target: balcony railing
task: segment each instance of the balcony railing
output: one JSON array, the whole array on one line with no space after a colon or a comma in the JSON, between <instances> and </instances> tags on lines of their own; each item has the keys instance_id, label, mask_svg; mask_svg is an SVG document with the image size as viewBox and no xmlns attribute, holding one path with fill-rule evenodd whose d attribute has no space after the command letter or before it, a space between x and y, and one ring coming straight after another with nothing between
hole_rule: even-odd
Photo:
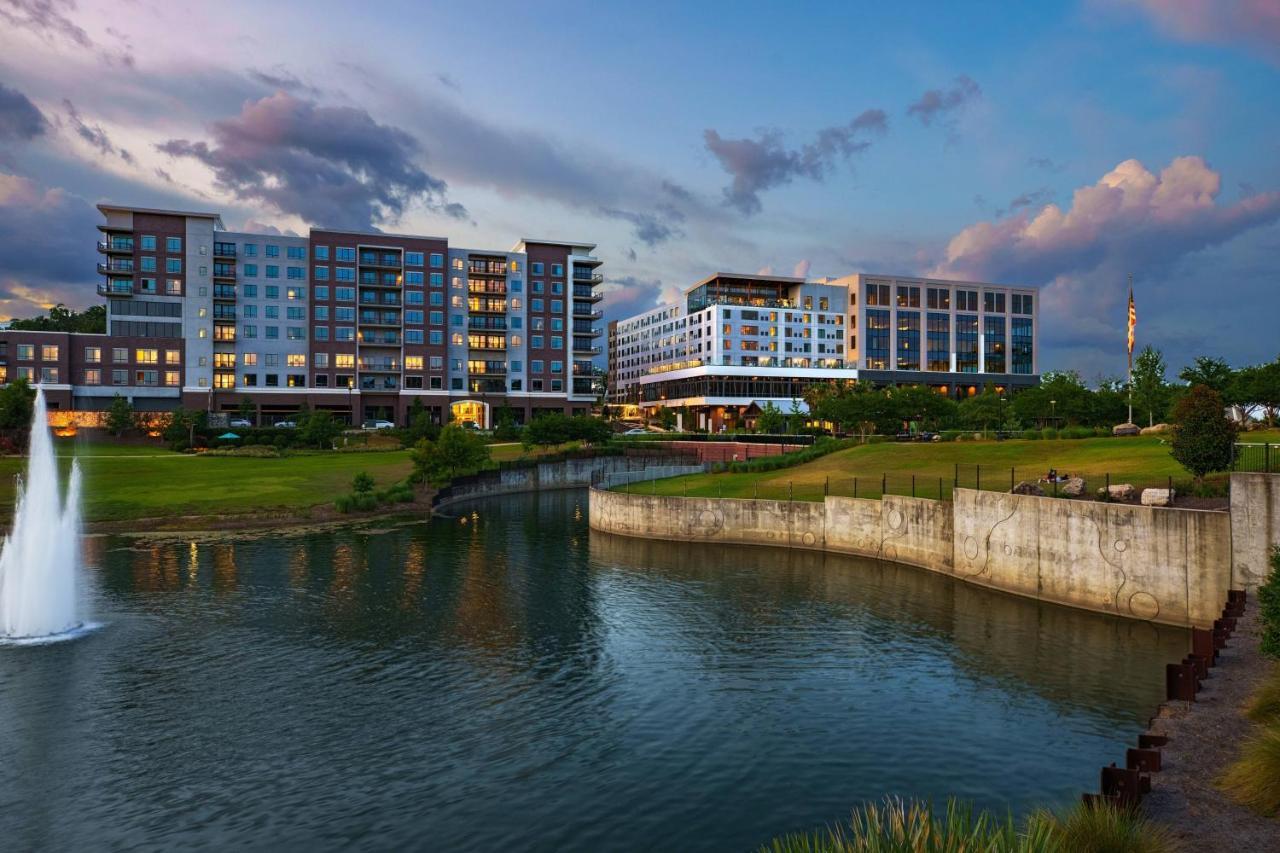
<instances>
[{"instance_id":1,"label":"balcony railing","mask_svg":"<svg viewBox=\"0 0 1280 853\"><path fill-rule=\"evenodd\" d=\"M573 346L572 352L576 354L587 354L592 356L601 354L602 350L599 346L593 346L585 347L575 342Z\"/></svg>"},{"instance_id":2,"label":"balcony railing","mask_svg":"<svg viewBox=\"0 0 1280 853\"><path fill-rule=\"evenodd\" d=\"M98 262L97 269L99 273L104 275L117 274L131 274L135 272L134 261L113 260L108 262Z\"/></svg>"},{"instance_id":3,"label":"balcony railing","mask_svg":"<svg viewBox=\"0 0 1280 853\"><path fill-rule=\"evenodd\" d=\"M131 281L117 282L108 281L98 283L97 287L97 291L99 295L111 297L130 297L134 295L133 286Z\"/></svg>"},{"instance_id":4,"label":"balcony railing","mask_svg":"<svg viewBox=\"0 0 1280 853\"><path fill-rule=\"evenodd\" d=\"M133 252L134 248L134 243L132 239L116 238L104 241L99 241L97 245L99 252L111 254L115 253L128 254Z\"/></svg>"},{"instance_id":5,"label":"balcony railing","mask_svg":"<svg viewBox=\"0 0 1280 853\"><path fill-rule=\"evenodd\" d=\"M585 319L595 321L603 318L603 312L589 307L579 305L575 303L573 307L572 314L576 319Z\"/></svg>"},{"instance_id":6,"label":"balcony railing","mask_svg":"<svg viewBox=\"0 0 1280 853\"><path fill-rule=\"evenodd\" d=\"M360 311L360 323L364 325L396 326L400 326L400 315L396 312L386 312Z\"/></svg>"},{"instance_id":7,"label":"balcony railing","mask_svg":"<svg viewBox=\"0 0 1280 853\"><path fill-rule=\"evenodd\" d=\"M468 280L468 293L475 294L504 295L508 292L505 281L494 281Z\"/></svg>"},{"instance_id":8,"label":"balcony railing","mask_svg":"<svg viewBox=\"0 0 1280 853\"><path fill-rule=\"evenodd\" d=\"M360 275L360 285L367 287L400 287L401 281L399 274L393 273L386 273L378 274L374 273L362 272Z\"/></svg>"},{"instance_id":9,"label":"balcony railing","mask_svg":"<svg viewBox=\"0 0 1280 853\"><path fill-rule=\"evenodd\" d=\"M359 334L360 343L366 346L399 346L401 342L399 334L395 332L371 332L361 331Z\"/></svg>"},{"instance_id":10,"label":"balcony railing","mask_svg":"<svg viewBox=\"0 0 1280 853\"><path fill-rule=\"evenodd\" d=\"M232 243L228 243L214 242L213 258L236 258L236 244Z\"/></svg>"},{"instance_id":11,"label":"balcony railing","mask_svg":"<svg viewBox=\"0 0 1280 853\"><path fill-rule=\"evenodd\" d=\"M508 323L506 317L469 317L468 322L468 328L478 330L491 330L504 331L508 329Z\"/></svg>"},{"instance_id":12,"label":"balcony railing","mask_svg":"<svg viewBox=\"0 0 1280 853\"><path fill-rule=\"evenodd\" d=\"M573 291L573 298L595 302L603 299L603 294L598 292L592 287L575 284Z\"/></svg>"},{"instance_id":13,"label":"balcony railing","mask_svg":"<svg viewBox=\"0 0 1280 853\"><path fill-rule=\"evenodd\" d=\"M398 294L390 292L383 292L380 299L379 294L366 292L360 294L360 303L366 305L400 306L401 302Z\"/></svg>"},{"instance_id":14,"label":"balcony railing","mask_svg":"<svg viewBox=\"0 0 1280 853\"><path fill-rule=\"evenodd\" d=\"M361 252L359 264L363 266L402 267L400 253L389 253Z\"/></svg>"},{"instance_id":15,"label":"balcony railing","mask_svg":"<svg viewBox=\"0 0 1280 853\"><path fill-rule=\"evenodd\" d=\"M469 261L467 271L471 273L485 275L506 275L507 270L505 262L491 261L493 262L477 261Z\"/></svg>"},{"instance_id":16,"label":"balcony railing","mask_svg":"<svg viewBox=\"0 0 1280 853\"><path fill-rule=\"evenodd\" d=\"M236 269L235 264L214 263L213 276L216 279L220 278L227 279L236 279Z\"/></svg>"},{"instance_id":17,"label":"balcony railing","mask_svg":"<svg viewBox=\"0 0 1280 853\"><path fill-rule=\"evenodd\" d=\"M213 298L216 300L235 300L237 296L235 285L214 284Z\"/></svg>"},{"instance_id":18,"label":"balcony railing","mask_svg":"<svg viewBox=\"0 0 1280 853\"><path fill-rule=\"evenodd\" d=\"M599 284L603 282L603 275L591 272L588 268L575 267L573 273L573 282L588 282L592 284Z\"/></svg>"},{"instance_id":19,"label":"balcony railing","mask_svg":"<svg viewBox=\"0 0 1280 853\"><path fill-rule=\"evenodd\" d=\"M358 361L360 371L368 372L400 372L400 363L398 359L379 359L363 358Z\"/></svg>"},{"instance_id":20,"label":"balcony railing","mask_svg":"<svg viewBox=\"0 0 1280 853\"><path fill-rule=\"evenodd\" d=\"M378 379L368 378L362 377L360 381L360 389L366 391L393 391L399 389L399 380L392 377L386 377Z\"/></svg>"}]
</instances>

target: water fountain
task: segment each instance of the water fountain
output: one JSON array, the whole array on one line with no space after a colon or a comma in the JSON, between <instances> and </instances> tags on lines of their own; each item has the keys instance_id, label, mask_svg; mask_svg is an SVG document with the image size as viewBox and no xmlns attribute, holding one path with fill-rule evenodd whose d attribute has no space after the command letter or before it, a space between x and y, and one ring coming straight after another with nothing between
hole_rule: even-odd
<instances>
[{"instance_id":1,"label":"water fountain","mask_svg":"<svg viewBox=\"0 0 1280 853\"><path fill-rule=\"evenodd\" d=\"M79 613L80 515L80 469L74 462L65 501L61 499L57 466L43 391L37 388L29 445L27 477L19 484L13 528L0 548L0 643L40 643L77 636L87 628Z\"/></svg>"}]
</instances>

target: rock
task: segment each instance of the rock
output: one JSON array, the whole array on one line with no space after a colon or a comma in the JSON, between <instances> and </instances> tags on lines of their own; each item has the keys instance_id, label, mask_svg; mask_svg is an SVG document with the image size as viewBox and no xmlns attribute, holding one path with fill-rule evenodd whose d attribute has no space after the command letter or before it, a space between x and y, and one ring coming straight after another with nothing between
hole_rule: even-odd
<instances>
[{"instance_id":1,"label":"rock","mask_svg":"<svg viewBox=\"0 0 1280 853\"><path fill-rule=\"evenodd\" d=\"M1045 496L1045 492L1037 483L1026 481L1021 481L1012 490L1013 494L1041 496Z\"/></svg>"},{"instance_id":2,"label":"rock","mask_svg":"<svg viewBox=\"0 0 1280 853\"><path fill-rule=\"evenodd\" d=\"M1067 497L1080 497L1085 493L1086 487L1086 482L1083 478L1077 477L1071 477L1060 488L1061 494Z\"/></svg>"},{"instance_id":3,"label":"rock","mask_svg":"<svg viewBox=\"0 0 1280 853\"><path fill-rule=\"evenodd\" d=\"M1113 427L1113 436L1131 436L1140 434L1140 429L1136 424L1130 423L1125 423Z\"/></svg>"},{"instance_id":4,"label":"rock","mask_svg":"<svg viewBox=\"0 0 1280 853\"><path fill-rule=\"evenodd\" d=\"M1099 498L1119 501L1132 501L1135 495L1135 490L1133 486L1129 484L1119 484L1098 489L1097 493Z\"/></svg>"},{"instance_id":5,"label":"rock","mask_svg":"<svg viewBox=\"0 0 1280 853\"><path fill-rule=\"evenodd\" d=\"M1176 490L1170 489L1153 488L1143 489L1141 497L1141 502L1143 506L1164 507L1172 506L1176 494Z\"/></svg>"},{"instance_id":6,"label":"rock","mask_svg":"<svg viewBox=\"0 0 1280 853\"><path fill-rule=\"evenodd\" d=\"M1166 432L1170 429L1169 424L1161 423L1140 429L1140 435L1147 435L1158 434Z\"/></svg>"}]
</instances>

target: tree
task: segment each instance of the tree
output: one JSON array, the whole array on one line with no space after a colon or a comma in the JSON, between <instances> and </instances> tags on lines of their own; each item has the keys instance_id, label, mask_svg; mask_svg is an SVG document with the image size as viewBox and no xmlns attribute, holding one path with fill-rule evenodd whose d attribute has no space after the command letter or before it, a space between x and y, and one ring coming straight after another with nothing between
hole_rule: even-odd
<instances>
[{"instance_id":1,"label":"tree","mask_svg":"<svg viewBox=\"0 0 1280 853\"><path fill-rule=\"evenodd\" d=\"M525 448L536 446L548 447L564 443L570 439L570 429L569 418L559 412L545 412L534 417L530 424L526 426L522 434L522 442Z\"/></svg>"},{"instance_id":2,"label":"tree","mask_svg":"<svg viewBox=\"0 0 1280 853\"><path fill-rule=\"evenodd\" d=\"M168 421L162 432L163 440L173 449L178 449L185 446L189 446L193 440L193 435L198 421L197 414L180 406L169 414Z\"/></svg>"},{"instance_id":3,"label":"tree","mask_svg":"<svg viewBox=\"0 0 1280 853\"><path fill-rule=\"evenodd\" d=\"M1250 418L1260 409L1263 413L1269 426L1274 423L1277 409L1280 408L1280 359L1272 363L1245 367L1236 371L1230 384L1229 400L1242 408Z\"/></svg>"},{"instance_id":4,"label":"tree","mask_svg":"<svg viewBox=\"0 0 1280 853\"><path fill-rule=\"evenodd\" d=\"M48 316L28 319L15 319L10 322L10 328L16 330L73 332L102 334L106 332L106 308L101 305L90 307L80 314L60 303L49 309Z\"/></svg>"},{"instance_id":5,"label":"tree","mask_svg":"<svg viewBox=\"0 0 1280 853\"><path fill-rule=\"evenodd\" d=\"M766 402L759 415L756 419L756 427L758 432L769 434L781 434L785 427L785 421L782 411L771 402Z\"/></svg>"},{"instance_id":6,"label":"tree","mask_svg":"<svg viewBox=\"0 0 1280 853\"><path fill-rule=\"evenodd\" d=\"M414 447L421 439L436 440L439 436L441 428L435 421L430 413L424 409L413 416L402 438L403 445L407 447Z\"/></svg>"},{"instance_id":7,"label":"tree","mask_svg":"<svg viewBox=\"0 0 1280 853\"><path fill-rule=\"evenodd\" d=\"M0 430L10 434L14 444L20 447L25 446L33 418L36 392L25 378L20 378L0 388Z\"/></svg>"},{"instance_id":8,"label":"tree","mask_svg":"<svg viewBox=\"0 0 1280 853\"><path fill-rule=\"evenodd\" d=\"M974 429L988 430L992 424L1002 424L1009 418L1011 406L993 387L988 386L979 394L962 400L958 406L958 414L961 421L968 427Z\"/></svg>"},{"instance_id":9,"label":"tree","mask_svg":"<svg viewBox=\"0 0 1280 853\"><path fill-rule=\"evenodd\" d=\"M1132 375L1132 401L1137 410L1148 414L1149 426L1154 425L1156 412L1160 412L1163 418L1167 401L1166 363L1160 351L1148 345L1139 354L1135 360Z\"/></svg>"},{"instance_id":10,"label":"tree","mask_svg":"<svg viewBox=\"0 0 1280 853\"><path fill-rule=\"evenodd\" d=\"M425 438L419 441L410 454L414 467L414 481L427 482L435 486L445 485L454 478L476 472L489 462L489 450L481 438L455 424L449 424L442 429L436 442Z\"/></svg>"},{"instance_id":11,"label":"tree","mask_svg":"<svg viewBox=\"0 0 1280 853\"><path fill-rule=\"evenodd\" d=\"M1173 413L1171 452L1173 458L1194 476L1197 484L1202 484L1204 476L1211 472L1225 470L1231 466L1237 430L1235 423L1226 415L1224 400L1219 392L1205 385L1195 385L1178 403Z\"/></svg>"},{"instance_id":12,"label":"tree","mask_svg":"<svg viewBox=\"0 0 1280 853\"><path fill-rule=\"evenodd\" d=\"M494 439L498 441L514 441L520 437L520 428L516 425L514 411L504 403L498 410L495 418Z\"/></svg>"},{"instance_id":13,"label":"tree","mask_svg":"<svg viewBox=\"0 0 1280 853\"><path fill-rule=\"evenodd\" d=\"M660 426L666 430L671 430L675 428L677 419L674 410L665 406L661 406L656 413L656 418Z\"/></svg>"},{"instance_id":14,"label":"tree","mask_svg":"<svg viewBox=\"0 0 1280 853\"><path fill-rule=\"evenodd\" d=\"M299 436L303 444L323 449L331 448L334 441L340 432L340 427L334 420L330 411L314 411L302 424L299 432Z\"/></svg>"},{"instance_id":15,"label":"tree","mask_svg":"<svg viewBox=\"0 0 1280 853\"><path fill-rule=\"evenodd\" d=\"M116 394L111 402L107 415L107 429L110 434L119 437L134 426L134 411L127 399L119 394Z\"/></svg>"},{"instance_id":16,"label":"tree","mask_svg":"<svg viewBox=\"0 0 1280 853\"><path fill-rule=\"evenodd\" d=\"M250 398L246 397L241 399L238 409L238 413L241 418L251 423L256 424L257 408L256 404Z\"/></svg>"},{"instance_id":17,"label":"tree","mask_svg":"<svg viewBox=\"0 0 1280 853\"><path fill-rule=\"evenodd\" d=\"M1180 372L1179 377L1190 386L1203 385L1217 392L1226 399L1233 372L1227 362L1219 358L1204 356L1199 356L1195 360L1193 365L1186 367Z\"/></svg>"},{"instance_id":18,"label":"tree","mask_svg":"<svg viewBox=\"0 0 1280 853\"><path fill-rule=\"evenodd\" d=\"M957 416L957 404L946 397L925 386L915 385L892 388L888 394L890 407L899 424L915 424L922 430L934 431L952 424Z\"/></svg>"},{"instance_id":19,"label":"tree","mask_svg":"<svg viewBox=\"0 0 1280 853\"><path fill-rule=\"evenodd\" d=\"M790 405L790 409L786 424L787 433L796 434L805 423L805 417L800 407L800 400L796 398L792 398Z\"/></svg>"},{"instance_id":20,"label":"tree","mask_svg":"<svg viewBox=\"0 0 1280 853\"><path fill-rule=\"evenodd\" d=\"M1084 383L1079 374L1073 371L1052 371L1043 374L1040 385L1020 391L1012 400L1014 411L1019 420L1025 423L1076 424L1097 425L1096 396Z\"/></svg>"},{"instance_id":21,"label":"tree","mask_svg":"<svg viewBox=\"0 0 1280 853\"><path fill-rule=\"evenodd\" d=\"M363 495L372 493L376 485L374 478L368 473L363 471L358 473L353 477L352 486L353 493L357 495Z\"/></svg>"},{"instance_id":22,"label":"tree","mask_svg":"<svg viewBox=\"0 0 1280 853\"><path fill-rule=\"evenodd\" d=\"M612 435L612 431L607 422L600 418L584 415L568 418L566 433L568 440L579 440L588 445L607 443Z\"/></svg>"}]
</instances>

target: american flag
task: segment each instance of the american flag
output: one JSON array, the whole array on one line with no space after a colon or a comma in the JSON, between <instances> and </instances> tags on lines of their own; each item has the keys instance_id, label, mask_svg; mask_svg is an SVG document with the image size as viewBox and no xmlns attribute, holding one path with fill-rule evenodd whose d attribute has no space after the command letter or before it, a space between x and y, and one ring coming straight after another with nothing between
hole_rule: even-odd
<instances>
[{"instance_id":1,"label":"american flag","mask_svg":"<svg viewBox=\"0 0 1280 853\"><path fill-rule=\"evenodd\" d=\"M1136 311L1132 288L1132 285L1130 289L1128 307L1128 323L1127 327L1128 333L1128 352L1132 354L1135 343Z\"/></svg>"}]
</instances>

